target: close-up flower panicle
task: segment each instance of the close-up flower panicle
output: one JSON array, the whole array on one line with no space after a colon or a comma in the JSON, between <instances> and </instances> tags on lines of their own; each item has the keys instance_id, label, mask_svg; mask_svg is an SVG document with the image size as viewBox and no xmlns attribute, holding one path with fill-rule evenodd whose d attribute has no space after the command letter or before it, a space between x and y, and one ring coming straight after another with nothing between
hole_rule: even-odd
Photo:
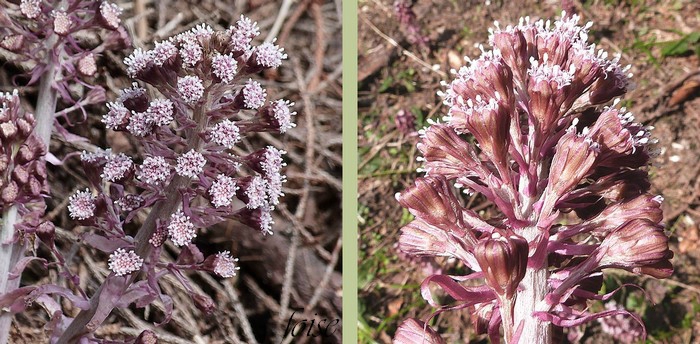
<instances>
[{"instance_id":1,"label":"close-up flower panicle","mask_svg":"<svg viewBox=\"0 0 700 344\"><path fill-rule=\"evenodd\" d=\"M453 73L455 77L441 94L448 109L443 123L435 123L420 131L419 149L425 175L416 180L415 186L397 196L398 201L416 218L401 230L398 247L406 254L424 256L449 256L457 259L472 272L455 280L438 275L428 277L421 288L425 292L433 282L458 301L458 309L491 309L473 318L475 330L487 332L495 343L502 335L507 342L552 343L551 326L569 327L607 316L619 317L629 313L622 308L596 313L587 308L586 299L595 299L600 287L586 282L608 267L659 278L669 277L674 269L669 260L673 257L659 211L661 198L649 193L647 166L653 153L649 128L637 123L616 97L623 96L630 86L629 66L622 67L619 56L610 59L608 54L588 42L590 24L579 25L579 16L563 12L560 19L553 21L522 19L518 24L490 29L491 50L481 47L482 55ZM397 329L395 343L442 342L425 324L420 332L411 318ZM485 217L465 208L456 193L457 189L480 194L495 205L498 214ZM494 294L482 293L483 289L457 282L483 277L486 286ZM455 307L446 303L441 309Z\"/></svg>"}]
</instances>

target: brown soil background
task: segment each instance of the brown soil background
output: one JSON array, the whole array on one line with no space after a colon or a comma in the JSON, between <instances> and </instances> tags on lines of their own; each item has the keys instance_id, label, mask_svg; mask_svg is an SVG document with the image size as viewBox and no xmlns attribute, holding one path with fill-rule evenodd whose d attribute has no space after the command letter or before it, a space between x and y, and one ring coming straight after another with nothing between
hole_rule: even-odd
<instances>
[{"instance_id":1,"label":"brown soil background","mask_svg":"<svg viewBox=\"0 0 700 344\"><path fill-rule=\"evenodd\" d=\"M296 311L294 319L341 319L341 270L338 258L342 255L340 215L341 175L341 86L340 1L302 1L292 1L278 35L278 41L290 58L276 71L265 74L261 79L271 99L284 98L294 101L297 127L284 135L260 135L249 140L253 147L262 147L269 144L288 150L284 200L276 212L274 236L262 237L259 232L233 222L201 230L195 241L205 255L228 249L240 260L241 270L236 278L223 280L206 274L191 273L186 276L195 287L213 298L219 309L207 317L195 307L191 299L174 278L161 280L162 288L174 298L175 311L169 324L159 328L153 327L153 321L163 314L157 303L142 309L129 308L114 311L97 333L98 337L113 340L123 340L136 335L148 327L157 332L161 343L250 343L241 323L241 316L249 319L251 332L259 343L281 342L274 335L284 331L292 311ZM139 0L134 2L117 0L125 10L121 18L133 38L135 46L152 48L154 43L205 22L216 30L228 29L243 14L258 22L262 33L255 41L259 44L269 32L285 1L247 0L233 1ZM85 230L68 218L65 199L87 184L78 160L72 157L65 165L48 169L53 198L47 200L49 209L47 215L56 223L59 246L67 256L72 249L71 267L79 273L89 293L95 290L107 272L105 256L74 243L77 234ZM89 120L69 130L87 137L95 145L135 154L139 148L125 135L106 130L100 120L106 106L88 107ZM119 89L130 85L122 61L132 50L105 53L98 60L99 75L91 81L105 85L108 101L115 99ZM43 327L49 318L38 305L15 317L11 339L12 343L46 343L48 338ZM0 54L0 91L12 90L12 77L23 73L23 66L14 64L11 56ZM22 283L57 283L56 271L31 264L24 273ZM51 151L59 157L82 149L53 136ZM342 331L338 325L335 334L326 338L295 338L294 342L339 343ZM33 111L36 87L21 88L26 110ZM170 260L177 256L177 249L170 247L166 251ZM76 310L65 301L65 313L74 315ZM295 264L287 264L293 255Z\"/></svg>"},{"instance_id":2,"label":"brown soil background","mask_svg":"<svg viewBox=\"0 0 700 344\"><path fill-rule=\"evenodd\" d=\"M418 32L428 40L424 48L416 43L410 28L399 23L393 0L360 0L359 5L359 175L360 287L359 334L361 343L389 342L398 324L406 317L426 319L433 311L419 295L419 284L428 275L440 269L446 273L459 273L460 266L445 260L409 261L399 256L396 247L400 227L412 218L394 199L394 194L406 188L416 176L417 136L410 130L400 130L402 119L418 129L426 125L426 118L438 119L446 112L436 91L441 89L439 82L450 78L445 72L464 64L462 56L477 57L480 52L476 44L487 44L488 30L496 19L504 26L515 22L524 15L533 19L558 17L562 9L562 1L405 1L413 4ZM564 5L582 16L582 23L594 21L590 39L610 53L622 53L622 65L631 64L636 88L622 99L640 122L657 127L653 134L659 141L660 155L654 160L651 169L653 191L666 197L663 207L667 229L671 232L671 249L676 253L673 261L676 271L670 279L659 281L614 273L605 282L610 287L626 282L636 282L648 291L651 300L647 303L640 292L628 288L615 297L617 302L642 315L649 333L648 343L700 343L700 235L698 231L700 184L700 92L699 45L696 39L686 39L700 31L700 5L693 1L595 0L591 1L563 1ZM433 324L448 342L486 342L485 337L474 336L467 312L442 313ZM583 343L613 343L613 338L602 332L595 321L586 326ZM478 197L470 200L472 208L486 209L490 206ZM669 46L684 48L666 57ZM440 67L438 72L431 70L431 66ZM598 304L590 307L600 310L602 306ZM402 111L413 116L401 116Z\"/></svg>"}]
</instances>

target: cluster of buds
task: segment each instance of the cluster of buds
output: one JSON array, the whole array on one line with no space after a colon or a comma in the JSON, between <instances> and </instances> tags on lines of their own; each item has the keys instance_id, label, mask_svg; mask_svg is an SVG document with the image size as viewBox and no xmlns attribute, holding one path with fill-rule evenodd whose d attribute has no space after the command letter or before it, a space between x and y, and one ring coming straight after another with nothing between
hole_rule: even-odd
<instances>
[{"instance_id":1,"label":"cluster of buds","mask_svg":"<svg viewBox=\"0 0 700 344\"><path fill-rule=\"evenodd\" d=\"M272 234L273 221L272 212L283 194L282 187L287 178L282 173L284 151L271 145L248 153L245 139L259 132L284 133L294 126L292 103L285 100L268 100L268 93L253 76L266 69L279 67L287 55L274 43L252 44L259 31L256 23L242 16L229 30L216 32L206 25L201 25L155 45L151 50L137 49L124 60L129 76L136 80L132 86L123 90L115 101L108 103L102 121L108 129L129 133L143 147L143 156L135 157L108 149L81 153L81 160L90 186L73 194L68 201L69 216L77 222L97 229L83 235L83 241L101 251L110 254L108 266L112 273L91 303L74 319L55 319L55 339L68 341L90 335L85 324L100 324L114 307L131 303L146 304L156 299L168 300L154 281L168 273L176 275L201 310L209 312L215 307L211 298L197 293L180 272L187 270L207 271L224 278L236 276L238 262L227 250L206 257L195 244L198 232L228 219L237 221L264 234ZM168 241L182 249L176 263L161 262L159 255ZM149 214L133 237L127 229L133 225L137 213ZM39 294L56 292L35 289L25 298L36 299ZM135 282L139 273L144 273L148 278Z\"/></svg>"},{"instance_id":2,"label":"cluster of buds","mask_svg":"<svg viewBox=\"0 0 700 344\"><path fill-rule=\"evenodd\" d=\"M587 308L587 300L607 300L611 295L598 295L602 282L602 268L616 268L660 278L669 277L673 270L660 207L662 198L649 193L650 185L645 167L651 158L649 128L634 122L634 117L617 104L629 85L628 67L619 66L619 56L609 60L607 54L587 42L590 23L580 27L578 16L563 16L555 22L523 18L518 25L489 31L492 49L460 70L442 95L449 110L444 123L435 123L421 131L420 151L426 175L396 198L416 219L400 230L399 247L404 253L420 256L446 256L458 259L473 272L463 277L432 275L423 282L422 291L428 302L442 310L470 308L475 329L490 336L495 344L502 335L508 343L521 342L551 343L551 326L570 327L608 316L626 315L639 322L639 318L618 307L594 314ZM430 328L411 319L399 327L394 342L442 343ZM487 217L465 208L457 190L469 194L478 193L494 204L494 212ZM441 287L460 304L439 306L431 297L431 282ZM458 281L483 279L486 284L469 288Z\"/></svg>"},{"instance_id":3,"label":"cluster of buds","mask_svg":"<svg viewBox=\"0 0 700 344\"><path fill-rule=\"evenodd\" d=\"M69 107L59 114L66 116L70 112L91 104L101 103L105 101L105 92L103 88L88 81L98 72L96 61L99 55L107 50L126 47L130 45L126 31L121 25L120 16L123 10L117 5L107 1L66 0L60 1L22 0L16 5L11 4L0 11L0 48L12 52L14 62L26 62L31 69L29 77L29 85L37 82L44 77L51 79L45 81L61 98ZM76 85L81 85L88 90L83 92L77 90Z\"/></svg>"},{"instance_id":4,"label":"cluster of buds","mask_svg":"<svg viewBox=\"0 0 700 344\"><path fill-rule=\"evenodd\" d=\"M20 99L16 90L11 93L0 93L0 211L4 211L14 205L24 205L42 200L42 195L48 194L48 186L46 182L47 173L44 158L46 151L46 147L33 133L35 122L33 115L22 110L20 106Z\"/></svg>"}]
</instances>

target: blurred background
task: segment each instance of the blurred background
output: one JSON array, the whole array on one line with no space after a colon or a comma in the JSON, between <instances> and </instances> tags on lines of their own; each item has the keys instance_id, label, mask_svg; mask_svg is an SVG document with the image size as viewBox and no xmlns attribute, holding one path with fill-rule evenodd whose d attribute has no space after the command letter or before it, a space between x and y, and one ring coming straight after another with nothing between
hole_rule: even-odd
<instances>
[{"instance_id":1,"label":"blurred background","mask_svg":"<svg viewBox=\"0 0 700 344\"><path fill-rule=\"evenodd\" d=\"M411 185L417 176L417 131L427 125L427 120L440 118L447 112L436 92L441 89L440 80L452 80L449 71L465 64L463 57L477 58L480 54L479 43L487 46L488 30L496 19L504 27L527 15L533 20L559 17L563 9L581 16L581 23L594 22L588 39L611 54L620 53L622 66L631 64L635 88L621 100L640 122L657 127L652 135L659 139L659 153L650 169L652 192L666 197L663 207L667 229L671 234L671 248L674 252L675 274L668 280L654 280L616 271L608 271L604 286L608 292L626 283L637 283L646 290L648 296L635 288L623 288L612 301L640 315L646 324L649 343L700 343L700 207L700 27L700 4L695 1L672 0L650 1L639 0L551 1L495 1L359 0L359 14L359 95L359 203L358 216L360 236L359 269L359 337L361 343L389 343L401 320L410 317L426 320L434 311L420 295L419 286L425 277L435 273L464 274L464 266L447 259L416 259L403 256L396 248L400 228L412 220L412 216L395 201L394 194ZM638 337L631 335L640 329L630 318L607 318L568 331L582 343L638 342ZM486 337L474 335L467 310L441 313L430 323L449 342L487 343ZM480 196L464 200L472 210L489 211L492 205ZM607 306L601 303L590 303L591 310L602 311Z\"/></svg>"},{"instance_id":2,"label":"blurred background","mask_svg":"<svg viewBox=\"0 0 700 344\"><path fill-rule=\"evenodd\" d=\"M186 276L197 290L211 296L219 309L208 318L199 311L177 280L171 276L160 281L162 289L174 299L175 311L169 324L156 329L150 319L163 311L157 303L144 309L122 309L115 311L96 334L103 339L118 340L134 336L147 328L155 329L161 343L232 343L241 342L280 343L294 311L294 321L341 318L341 268L338 262L342 252L340 233L341 164L341 47L338 38L341 31L340 2L331 0L210 0L198 1L176 0L115 1L125 10L121 17L136 47L152 48L155 43L204 23L216 30L225 30L244 14L259 24L261 34L253 43L258 44L267 37L278 37L277 44L284 48L289 57L280 68L259 77L272 99L284 98L295 102L297 127L282 135L259 134L247 143L255 147L270 145L287 150L285 195L275 214L274 235L263 237L260 232L232 222L201 230L195 241L205 254L229 249L233 256L240 258L240 270L236 278L221 279L202 273L191 273ZM68 263L79 275L90 291L94 291L108 273L105 255L95 253L76 243L77 235L85 230L69 218L65 202L71 194L87 185L78 157L73 155L65 164L48 169L53 198L49 199L47 216L57 225L58 248L73 259ZM69 129L73 133L87 137L93 145L103 148L109 146L133 156L140 149L123 133L106 130L100 121L107 108L101 105L87 107L88 120ZM122 61L133 49L107 52L97 59L98 73L92 82L102 84L107 90L107 101L115 100L120 89L131 85ZM32 66L20 62L10 53L0 49L0 93L19 86L26 110L33 112L37 86L23 87L28 80L24 75ZM48 339L42 328L48 320L47 313L36 304L30 311L16 316L11 335L11 343L46 343ZM55 283L59 277L53 268L46 270L36 263L24 271L23 284ZM54 134L50 151L61 159L74 152L95 147L77 146ZM329 338L295 338L294 342L339 343L343 331L338 327ZM180 250L171 245L163 252L172 260ZM81 37L81 42L89 42L96 37ZM66 312L71 314L71 304L65 301ZM0 7L8 6L7 1L0 1Z\"/></svg>"}]
</instances>

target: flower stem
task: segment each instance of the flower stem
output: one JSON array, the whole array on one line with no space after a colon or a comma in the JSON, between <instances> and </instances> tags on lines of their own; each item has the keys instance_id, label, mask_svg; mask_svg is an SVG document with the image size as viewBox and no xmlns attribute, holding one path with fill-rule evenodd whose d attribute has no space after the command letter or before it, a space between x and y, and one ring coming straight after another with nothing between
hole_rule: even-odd
<instances>
[{"instance_id":1,"label":"flower stem","mask_svg":"<svg viewBox=\"0 0 700 344\"><path fill-rule=\"evenodd\" d=\"M523 328L519 340L520 343L533 343L552 344L551 328L551 324L541 320L532 314L538 310L537 306L542 304L547 292L547 265L545 261L543 268L535 269L528 268L521 283L522 290L518 292L515 305L513 325L517 328L522 323Z\"/></svg>"},{"instance_id":2,"label":"flower stem","mask_svg":"<svg viewBox=\"0 0 700 344\"><path fill-rule=\"evenodd\" d=\"M103 323L129 286L135 282L139 274L132 274L125 283L123 277L119 277L111 274L90 299L90 308L79 313L60 337L56 344L74 343L83 335L93 332ZM192 180L187 177L176 175L164 191L166 198L154 204L151 211L135 236L135 253L145 260L149 258L153 249L149 241L156 229L156 219L168 219L179 207L182 200L179 195L182 188L191 184ZM198 124L195 132L201 132L206 125L205 106L201 105L195 108L193 117ZM187 142L189 147L198 149L201 144L201 137L194 132ZM207 104L206 97L203 103Z\"/></svg>"},{"instance_id":3,"label":"flower stem","mask_svg":"<svg viewBox=\"0 0 700 344\"><path fill-rule=\"evenodd\" d=\"M90 299L90 308L79 313L60 337L57 343L73 343L83 335L92 332L103 323L128 287L135 281L138 274L132 274L126 283L120 283L123 278L111 274ZM160 218L169 218L178 208L181 201L181 197L171 197L177 195L180 188L192 181L188 178L177 175L165 190L166 194L171 196L164 200L157 202L136 235L135 240L136 247L135 252L142 258L147 259L150 255L153 248L149 241L156 229L156 220Z\"/></svg>"},{"instance_id":4,"label":"flower stem","mask_svg":"<svg viewBox=\"0 0 700 344\"><path fill-rule=\"evenodd\" d=\"M513 299L504 296L501 299L500 312L503 326L505 343L510 343L513 335Z\"/></svg>"},{"instance_id":5,"label":"flower stem","mask_svg":"<svg viewBox=\"0 0 700 344\"><path fill-rule=\"evenodd\" d=\"M18 278L9 281L9 275L12 268L13 268L20 256L24 251L24 247L23 242L13 243L15 233L14 226L17 220L18 211L16 206L11 206L2 213L2 226L0 234L0 293L4 294L17 288L19 280ZM0 343L8 343L9 331L13 316L12 313L4 312L0 316Z\"/></svg>"},{"instance_id":6,"label":"flower stem","mask_svg":"<svg viewBox=\"0 0 700 344\"><path fill-rule=\"evenodd\" d=\"M15 225L22 219L18 215L18 209L14 205L3 211L0 238L0 295L11 292L19 286L20 278L9 280L9 274L26 250L24 240L15 240ZM35 115L36 125L34 133L48 149L52 129L54 122L54 116L57 99L57 93L51 88L56 76L56 66L50 61L41 78ZM9 336L9 332L13 317L12 313L0 313L0 344L7 343ZM48 44L52 44L50 39Z\"/></svg>"}]
</instances>

